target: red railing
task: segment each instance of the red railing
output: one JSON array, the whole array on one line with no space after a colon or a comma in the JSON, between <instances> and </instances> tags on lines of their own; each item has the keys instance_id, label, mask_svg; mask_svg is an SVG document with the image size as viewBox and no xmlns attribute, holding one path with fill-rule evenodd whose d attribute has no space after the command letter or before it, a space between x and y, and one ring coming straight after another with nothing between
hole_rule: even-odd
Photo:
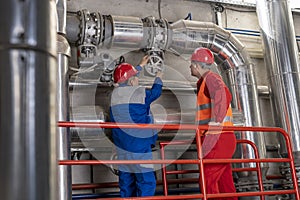
<instances>
[{"instance_id":1,"label":"red railing","mask_svg":"<svg viewBox=\"0 0 300 200\"><path fill-rule=\"evenodd\" d=\"M168 170L167 172L166 165L167 164L162 164L162 173L163 191L165 196L168 196L168 186L167 175L172 174L180 174L195 173L199 173L199 170ZM256 163L256 167L254 168L235 168L231 171L237 172L248 171L256 171L258 180L259 188L260 191L263 191L262 170L261 172L260 163ZM165 160L165 146L168 145L181 145L190 144L194 141L186 140L188 141L172 141L160 142L160 151L162 160ZM237 143L244 143L249 144L252 148L254 152L255 158L258 159L259 157L258 149L254 143L248 140L237 140ZM263 200L265 199L263 195L259 197Z\"/></svg>"},{"instance_id":2,"label":"red railing","mask_svg":"<svg viewBox=\"0 0 300 200\"><path fill-rule=\"evenodd\" d=\"M198 164L199 168L200 181L199 184L201 194L183 195L178 196L176 195L146 197L128 198L125 199L190 199L201 198L205 200L212 198L228 197L257 196L262 197L266 195L285 194L295 194L296 200L300 200L295 167L289 135L281 128L267 127L239 127L235 126L231 127L222 127L222 131L240 131L263 132L278 132L282 134L286 142L287 152L287 158L267 158L259 159L258 157L254 159L203 159L202 152L200 134L200 130L219 130L220 127L214 127L205 125L199 126L188 124L166 124L162 125L158 124L134 124L118 123L118 124L107 122L109 123L95 122L63 122L62 121L58 122L58 127L96 128L132 128L147 129L178 130L194 130L196 134L195 136L198 155L197 154L197 159L171 160L166 159L164 160L63 160L59 161L59 165L90 165L113 164L159 164L163 165L168 164ZM254 161L259 168L260 163L269 162L285 162L289 163L291 171L291 176L293 183L293 189L287 190L281 190L263 191L262 181L259 179L259 187L260 191L254 192L223 193L221 194L207 194L206 192L204 178L203 165L207 163L253 163ZM257 177L261 177L261 170L255 169L260 173ZM124 199L122 198L104 198L107 199ZM253 147L253 145L247 142L249 144Z\"/></svg>"}]
</instances>

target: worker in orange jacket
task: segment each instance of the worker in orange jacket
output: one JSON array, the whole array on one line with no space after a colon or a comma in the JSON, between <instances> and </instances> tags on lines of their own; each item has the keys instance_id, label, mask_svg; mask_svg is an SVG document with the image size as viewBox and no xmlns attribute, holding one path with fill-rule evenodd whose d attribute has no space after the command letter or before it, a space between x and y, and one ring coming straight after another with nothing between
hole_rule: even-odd
<instances>
[{"instance_id":1,"label":"worker in orange jacket","mask_svg":"<svg viewBox=\"0 0 300 200\"><path fill-rule=\"evenodd\" d=\"M197 102L196 123L200 125L228 126L232 126L232 112L230 104L232 97L229 90L224 83L221 77L217 74L211 71L211 67L214 62L214 55L208 48L196 48L191 57L191 63L190 67L191 71L191 75L196 77L199 79L197 83ZM222 131L221 126L219 131L202 131L202 146L204 159L231 159L235 151L236 143L236 139L233 131ZM224 193L232 193L236 192L234 185L232 174L231 165L230 163L220 163L216 164L204 164L204 173L206 188L206 192L209 194ZM226 198L217 198L215 199L232 200L237 200L237 197L230 197Z\"/></svg>"}]
</instances>

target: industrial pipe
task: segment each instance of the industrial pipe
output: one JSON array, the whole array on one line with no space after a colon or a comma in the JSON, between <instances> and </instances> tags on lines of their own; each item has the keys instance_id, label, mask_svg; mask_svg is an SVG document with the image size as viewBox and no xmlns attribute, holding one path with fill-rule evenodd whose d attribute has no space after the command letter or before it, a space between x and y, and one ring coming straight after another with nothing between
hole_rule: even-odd
<instances>
[{"instance_id":1,"label":"industrial pipe","mask_svg":"<svg viewBox=\"0 0 300 200\"><path fill-rule=\"evenodd\" d=\"M300 101L300 69L298 53L296 42L291 9L287 0L281 0L265 1L257 0L257 12L263 40L265 48L265 60L270 81L271 94L271 99L273 103L273 109L275 112L276 117L275 121L277 126L284 128L290 135L292 139L292 144L293 150L298 156L296 157L300 158ZM282 138L279 138L281 146L280 150L283 155L286 154Z\"/></svg>"},{"instance_id":2,"label":"industrial pipe","mask_svg":"<svg viewBox=\"0 0 300 200\"><path fill-rule=\"evenodd\" d=\"M55 2L52 0L42 0L20 1L0 1L0 25L1 29L0 34L0 108L1 112L0 121L0 188L1 199L10 200L57 200L56 183L57 172L56 151L56 119L55 115L56 65L56 16Z\"/></svg>"},{"instance_id":3,"label":"industrial pipe","mask_svg":"<svg viewBox=\"0 0 300 200\"><path fill-rule=\"evenodd\" d=\"M193 21L181 20L171 24L172 35L172 39L169 39L168 48L171 49L180 54L185 54L192 53L196 46L203 46L209 48L216 56L215 60L225 82L230 89L233 97L232 104L232 108L241 112L245 119L245 126L262 126L262 121L260 113L260 107L258 99L257 85L254 74L253 64L251 64L245 48L234 35L227 31L212 23ZM251 132L246 131L237 134L238 139L244 139L252 141L260 147L259 153L261 157L266 157L265 141L262 134L254 134ZM255 156L253 151L248 145L242 144L238 149L236 156L244 158L254 158ZM239 176L255 176L250 172L246 172L244 173L239 173ZM249 164L241 164L244 166L235 166L238 167L255 167L254 163ZM263 175L267 173L268 165L264 164Z\"/></svg>"},{"instance_id":4,"label":"industrial pipe","mask_svg":"<svg viewBox=\"0 0 300 200\"><path fill-rule=\"evenodd\" d=\"M68 42L64 36L57 34L57 51L58 55L57 64L57 82L56 99L57 105L56 114L58 120L70 120L69 113L70 115L69 108L69 87L68 60L71 55L70 48ZM57 185L59 200L69 200L72 194L71 185L72 184L71 177L71 167L67 166L58 166L58 183ZM70 128L58 128L58 142L57 146L58 156L57 154L58 159L71 159L71 150L70 152L71 143Z\"/></svg>"},{"instance_id":5,"label":"industrial pipe","mask_svg":"<svg viewBox=\"0 0 300 200\"><path fill-rule=\"evenodd\" d=\"M71 55L70 45L65 37L66 33L67 4L66 0L56 0L57 16L57 58L57 76L56 103L57 101L56 114L57 120L70 120L69 113L70 115L69 96L69 76L68 72L69 66L69 59ZM58 169L57 192L58 198L60 200L67 200L71 199L72 191L71 186L72 182L71 177L71 166L59 166ZM58 128L58 134L57 155L58 159L71 159L71 143L70 128Z\"/></svg>"},{"instance_id":6,"label":"industrial pipe","mask_svg":"<svg viewBox=\"0 0 300 200\"><path fill-rule=\"evenodd\" d=\"M169 24L166 20L149 17L142 19L135 17L104 16L99 13L90 13L86 10L78 11L78 16L72 15L67 18L70 23L67 23L67 37L69 41L78 45L91 44L104 48L125 48L129 49L146 48L146 49L157 48L170 51L179 55L187 55L192 53L195 48L202 46L209 48L214 52L217 64L223 78L230 89L233 96L232 107L236 110L244 115L246 126L262 126L262 122L256 82L253 67L243 45L239 41L234 35L227 31L212 23L187 20L182 20ZM259 153L262 157L266 157L266 153L264 137L260 134L254 134L250 132L243 132L238 135L238 139L245 139L253 141L261 147ZM247 146L243 146L239 152L239 157L255 158L252 150ZM267 166L265 166L264 175L267 170ZM250 174L240 174L247 177ZM120 28L125 26L126 29ZM254 167L252 166L243 166L246 167Z\"/></svg>"}]
</instances>

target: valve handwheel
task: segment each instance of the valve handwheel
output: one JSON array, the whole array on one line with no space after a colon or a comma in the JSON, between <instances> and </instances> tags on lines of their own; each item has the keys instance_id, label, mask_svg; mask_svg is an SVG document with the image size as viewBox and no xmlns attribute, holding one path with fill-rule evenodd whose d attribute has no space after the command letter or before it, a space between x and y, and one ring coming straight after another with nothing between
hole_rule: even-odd
<instances>
[{"instance_id":1,"label":"valve handwheel","mask_svg":"<svg viewBox=\"0 0 300 200\"><path fill-rule=\"evenodd\" d=\"M164 62L162 57L162 53L164 52L158 51L150 51L149 53L148 51L149 57L149 61L144 67L147 73L152 76L155 76L158 71L163 71L164 69Z\"/></svg>"}]
</instances>

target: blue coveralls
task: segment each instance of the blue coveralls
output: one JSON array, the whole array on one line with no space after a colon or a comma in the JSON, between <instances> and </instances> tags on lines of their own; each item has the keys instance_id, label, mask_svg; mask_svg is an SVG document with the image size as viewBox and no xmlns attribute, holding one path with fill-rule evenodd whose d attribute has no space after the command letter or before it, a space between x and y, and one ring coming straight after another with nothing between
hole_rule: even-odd
<instances>
[{"instance_id":1,"label":"blue coveralls","mask_svg":"<svg viewBox=\"0 0 300 200\"><path fill-rule=\"evenodd\" d=\"M111 98L110 115L112 122L131 123L139 123L148 124L153 123L153 118L150 111L150 104L154 101L161 95L162 87L162 80L157 76L151 89L144 88L146 87L121 85L113 90ZM112 137L117 150L118 158L120 160L151 160L152 158L151 146L154 145L157 139L157 131L152 129L112 129ZM119 184L121 197L152 196L154 196L156 187L156 182L153 165L147 164L138 164L134 165L119 165Z\"/></svg>"}]
</instances>

